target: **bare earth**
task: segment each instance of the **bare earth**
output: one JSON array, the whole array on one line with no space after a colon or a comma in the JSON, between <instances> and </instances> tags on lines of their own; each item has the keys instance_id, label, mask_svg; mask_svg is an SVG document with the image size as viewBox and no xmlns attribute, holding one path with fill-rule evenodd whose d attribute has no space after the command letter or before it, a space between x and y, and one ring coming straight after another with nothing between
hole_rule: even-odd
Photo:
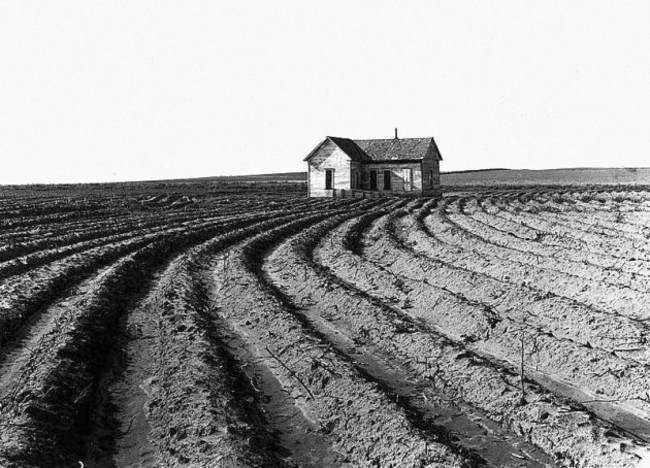
<instances>
[{"instance_id":1,"label":"bare earth","mask_svg":"<svg viewBox=\"0 0 650 468\"><path fill-rule=\"evenodd\" d=\"M122 195L108 190L5 190L0 197L0 466L5 467L505 467L650 467L650 192L641 187L504 189L412 200L385 198L346 200L308 199L299 195L238 195L206 190L180 194L143 184Z\"/></svg>"}]
</instances>

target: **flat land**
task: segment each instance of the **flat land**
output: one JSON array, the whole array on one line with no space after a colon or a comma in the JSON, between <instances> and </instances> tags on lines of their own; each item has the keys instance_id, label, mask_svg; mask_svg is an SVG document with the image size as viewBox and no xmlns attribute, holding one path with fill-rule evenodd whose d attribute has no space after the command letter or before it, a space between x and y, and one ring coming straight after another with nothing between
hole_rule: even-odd
<instances>
[{"instance_id":1,"label":"flat land","mask_svg":"<svg viewBox=\"0 0 650 468\"><path fill-rule=\"evenodd\" d=\"M274 179L256 187L249 181L156 182L106 185L0 187L0 466L7 467L462 467L601 467L646 466L650 458L650 190L642 186L567 186L519 188L486 187L436 199L307 199L297 182Z\"/></svg>"},{"instance_id":2,"label":"flat land","mask_svg":"<svg viewBox=\"0 0 650 468\"><path fill-rule=\"evenodd\" d=\"M486 190L497 187L522 188L579 186L583 188L592 186L597 187L611 187L622 186L631 187L650 186L650 168L575 168L571 169L525 170L500 169L473 170L454 172L442 172L441 183L446 192L461 190ZM244 190L286 191L290 187L306 192L307 172L292 172L286 173L239 176L204 177L206 178L147 182L149 186L182 185ZM143 183L132 183L131 185L139 186Z\"/></svg>"},{"instance_id":3,"label":"flat land","mask_svg":"<svg viewBox=\"0 0 650 468\"><path fill-rule=\"evenodd\" d=\"M574 169L531 170L511 170L505 169L453 172L441 174L441 182L447 189L472 187L477 188L492 188L498 186L524 187L541 186L557 187L562 186L641 186L650 186L650 168L576 168Z\"/></svg>"}]
</instances>

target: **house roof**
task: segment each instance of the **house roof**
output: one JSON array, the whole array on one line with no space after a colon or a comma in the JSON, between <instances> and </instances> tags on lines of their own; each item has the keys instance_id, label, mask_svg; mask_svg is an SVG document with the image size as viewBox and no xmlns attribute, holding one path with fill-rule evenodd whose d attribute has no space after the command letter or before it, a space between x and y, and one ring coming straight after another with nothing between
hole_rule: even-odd
<instances>
[{"instance_id":1,"label":"house roof","mask_svg":"<svg viewBox=\"0 0 650 468\"><path fill-rule=\"evenodd\" d=\"M328 136L325 140L318 145L305 159L306 161L321 148L326 142L331 141L348 155L353 162L369 162L378 161L382 162L399 161L413 161L422 160L425 156L430 146L433 145L438 155L440 154L436 144L432 137L422 138L355 140L344 138Z\"/></svg>"},{"instance_id":2,"label":"house roof","mask_svg":"<svg viewBox=\"0 0 650 468\"><path fill-rule=\"evenodd\" d=\"M360 148L355 140L345 138L333 137L330 136L326 138L333 142L350 157L352 161L359 162L368 162L373 159Z\"/></svg>"}]
</instances>

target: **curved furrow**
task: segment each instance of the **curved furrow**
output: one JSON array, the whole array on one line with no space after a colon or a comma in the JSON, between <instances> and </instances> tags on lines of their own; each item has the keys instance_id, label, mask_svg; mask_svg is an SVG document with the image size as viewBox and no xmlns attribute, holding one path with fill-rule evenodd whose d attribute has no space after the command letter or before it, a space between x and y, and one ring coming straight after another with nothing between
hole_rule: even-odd
<instances>
[{"instance_id":1,"label":"curved furrow","mask_svg":"<svg viewBox=\"0 0 650 468\"><path fill-rule=\"evenodd\" d=\"M497 251L501 251L505 248L515 254L520 252L524 254L540 257L561 258L568 262L581 266L583 265L589 268L610 269L614 268L629 273L646 277L650 275L650 263L641 261L632 265L628 265L629 258L619 258L609 255L601 254L588 250L577 248L575 241L556 247L506 234L485 223L468 216L461 209L458 213L453 206L449 204L441 214L449 224L467 233L472 239L475 244L480 243L488 248L492 248Z\"/></svg>"},{"instance_id":2,"label":"curved furrow","mask_svg":"<svg viewBox=\"0 0 650 468\"><path fill-rule=\"evenodd\" d=\"M59 295L63 293L72 285L86 278L96 270L124 255L152 242L168 236L185 232L189 229L204 229L211 226L222 231L226 231L258 222L259 218L243 218L228 222L208 221L178 226L139 236L134 236L126 241L104 245L73 255L67 256L61 260L27 272L10 280L6 279L0 284L0 289L3 293L0 305L0 347L33 315ZM266 219L274 217L267 215L260 218Z\"/></svg>"},{"instance_id":3,"label":"curved furrow","mask_svg":"<svg viewBox=\"0 0 650 468\"><path fill-rule=\"evenodd\" d=\"M96 233L89 236L85 236L47 239L47 248L37 249L32 248L26 253L12 259L6 259L0 262L0 278L13 274L22 274L27 267L34 267L42 265L54 260L98 246L137 237L141 235L164 231L166 229L178 227L189 227L207 222L235 223L239 221L243 222L256 217L258 213L224 216L210 214L197 219L196 214L192 217L177 219L169 219L161 216L156 222L146 226L135 225L131 224L125 228L113 229L100 228ZM262 214L271 215L275 213L279 215L281 212L272 212L266 211Z\"/></svg>"},{"instance_id":4,"label":"curved furrow","mask_svg":"<svg viewBox=\"0 0 650 468\"><path fill-rule=\"evenodd\" d=\"M531 212L535 214L543 211L549 219L557 220L560 222L566 222L573 223L578 227L590 227L579 218L575 214L588 212L591 218L595 221L595 226L601 229L605 229L614 233L618 232L621 235L638 235L647 232L647 224L640 223L625 223L615 221L619 219L623 220L631 215L628 213L623 213L610 210L605 211L596 209L596 205L590 205L585 207L579 211L571 211L566 209L566 205L558 204L553 201L548 201L543 204L535 204L536 199L527 204L515 203L503 203L499 200L499 206L502 206L505 210L517 212L519 209L523 212Z\"/></svg>"},{"instance_id":5,"label":"curved furrow","mask_svg":"<svg viewBox=\"0 0 650 468\"><path fill-rule=\"evenodd\" d=\"M61 212L55 211L48 215L34 216L25 215L24 217L4 219L0 220L0 229L9 229L24 228L28 227L46 225L52 222L64 222L88 219L94 218L109 217L115 214L113 207L107 207L86 211L75 209L71 211Z\"/></svg>"},{"instance_id":6,"label":"curved furrow","mask_svg":"<svg viewBox=\"0 0 650 468\"><path fill-rule=\"evenodd\" d=\"M475 213L474 216L479 217L482 221L490 223L494 227L509 232L524 239L528 239L545 244L554 245L560 245L565 241L572 239L574 243L579 242L583 248L596 250L602 254L611 253L616 256L625 258L631 263L640 260L646 261L650 256L650 250L647 239L639 234L634 239L622 236L620 232L609 234L594 225L584 226L572 226L569 219L564 222L555 221L548 219L548 213L544 211L536 214L506 210L500 208L494 205L488 207L485 203L482 207L485 213Z\"/></svg>"},{"instance_id":7,"label":"curved furrow","mask_svg":"<svg viewBox=\"0 0 650 468\"><path fill-rule=\"evenodd\" d=\"M117 234L106 233L106 235L95 237L90 240L68 243L64 241L57 244L55 248L41 250L18 258L0 263L0 278L11 275L22 274L31 268L40 266L76 253L98 246L137 237L143 234L162 232L167 229L180 227L185 228L207 222L218 222L235 224L239 222L246 223L248 219L253 219L260 214L270 216L282 214L282 211L271 211L267 210L262 213L253 212L249 214L241 213L237 216L225 216L208 213L200 217L195 216L188 219L169 220L162 217L156 224L147 227L131 226L131 229Z\"/></svg>"},{"instance_id":8,"label":"curved furrow","mask_svg":"<svg viewBox=\"0 0 650 468\"><path fill-rule=\"evenodd\" d=\"M594 219L589 224L582 219L576 220L574 215L560 215L543 207L537 210L527 209L531 207L510 207L498 202L494 205L496 213L490 213L514 223L566 237L577 236L581 239L601 245L611 245L618 250L624 249L631 250L638 246L647 240L647 234L633 230L614 229L603 226L600 221ZM619 223L620 228L629 227L627 224Z\"/></svg>"},{"instance_id":9,"label":"curved furrow","mask_svg":"<svg viewBox=\"0 0 650 468\"><path fill-rule=\"evenodd\" d=\"M7 191L0 204L0 310L0 465L10 468L57 466L230 467L523 466L632 466L650 458L650 345L650 320L644 302L649 293L650 192L588 187L488 190L440 199L318 199L219 192L219 186L163 185L136 187Z\"/></svg>"},{"instance_id":10,"label":"curved furrow","mask_svg":"<svg viewBox=\"0 0 650 468\"><path fill-rule=\"evenodd\" d=\"M537 267L544 265L547 270L555 270L575 276L610 284L621 286L646 293L650 292L650 278L647 267L650 263L642 258L645 256L640 246L645 246L647 241L637 244L637 250L624 252L620 249L615 253L616 247L609 245L609 249L612 253L611 260L614 266L604 268L584 263L579 263L564 259L561 252L570 249L578 253L582 250L596 250L595 243L589 240L575 239L571 240L550 231L556 230L551 227L546 231L541 229L536 223L510 220L505 217L495 220L499 215L492 215L474 213L470 215L476 221L497 231L501 240L496 242L499 246L507 248L508 242L522 246L518 251L523 252L522 259L531 262L533 258ZM526 249L532 243L544 246L545 255ZM582 249L569 246L578 242L583 243ZM627 265L624 272L617 265ZM558 252L556 245L562 245ZM602 252L608 251L603 247ZM553 241L546 241L551 237Z\"/></svg>"},{"instance_id":11,"label":"curved furrow","mask_svg":"<svg viewBox=\"0 0 650 468\"><path fill-rule=\"evenodd\" d=\"M175 226L173 224L167 225L163 222L159 226L149 229L132 229L120 234L109 234L105 236L101 236L88 240L68 243L64 241L60 244L50 248L39 250L11 259L0 262L0 280L12 276L22 275L33 269L46 265L76 254L82 254L87 251L111 244L122 242L158 232L162 232L170 228L181 227L183 225Z\"/></svg>"},{"instance_id":12,"label":"curved furrow","mask_svg":"<svg viewBox=\"0 0 650 468\"><path fill-rule=\"evenodd\" d=\"M250 355L263 362L287 391L304 417L311 421L312 430L325 439L337 456L335 460L327 459L322 465L318 459L306 466L460 466L463 460L455 455L430 432L413 426L403 408L386 395L385 391L319 334L263 279L260 262L268 249L287 235L295 234L310 224L344 213L329 212L303 220L293 226L271 231L218 256L214 279L216 283L214 297L218 308L215 312L218 327L226 322L230 334L234 333Z\"/></svg>"},{"instance_id":13,"label":"curved furrow","mask_svg":"<svg viewBox=\"0 0 650 468\"><path fill-rule=\"evenodd\" d=\"M78 226L64 225L59 230L46 233L32 230L27 240L8 241L0 237L0 242L5 243L0 249L0 261L7 261L14 257L21 257L33 252L54 248L58 248L85 241L90 241L104 237L128 233L137 230L143 230L152 229L170 223L180 224L196 218L196 214L183 213L183 216L165 216L161 219L160 214L150 219L144 219L133 216L119 221L115 219L108 221L88 221L80 222Z\"/></svg>"},{"instance_id":14,"label":"curved furrow","mask_svg":"<svg viewBox=\"0 0 650 468\"><path fill-rule=\"evenodd\" d=\"M467 339L483 346L483 352L498 355L512 362L517 359L517 337L510 330L526 325L527 332L539 345L539 350L529 359L552 378L558 378L576 387L585 389L593 400L607 399L623 403L629 411L650 414L650 404L644 392L649 385L646 368L650 362L646 324L592 311L577 304L529 288L499 280L499 276L488 278L469 269L465 271L458 267L462 260L459 256L453 267L440 261L412 254L397 241L382 240L381 235L386 229L378 225L375 236L370 232L371 245L365 252L370 258L387 266L395 273L448 290L474 301L508 320L496 323L497 332L468 333ZM427 252L427 245L417 241L416 251ZM412 228L403 227L402 231L415 232ZM463 322L454 324L462 329Z\"/></svg>"},{"instance_id":15,"label":"curved furrow","mask_svg":"<svg viewBox=\"0 0 650 468\"><path fill-rule=\"evenodd\" d=\"M647 239L647 225L635 225L624 221L634 213L615 213L584 210L580 213L588 213L593 222L587 223L582 217L576 217L576 213L563 213L548 203L526 204L513 203L497 197L493 200L496 207L500 208L504 214L510 214L516 222L518 215L528 218L536 219L543 212L543 220L562 226L574 227L580 232L589 233L595 231L607 239L611 238L615 239L620 238L629 242ZM619 222L603 220L603 216L614 219L619 218Z\"/></svg>"},{"instance_id":16,"label":"curved furrow","mask_svg":"<svg viewBox=\"0 0 650 468\"><path fill-rule=\"evenodd\" d=\"M50 305L37 322L31 327L31 331L5 360L0 372L2 393L0 400L3 430L0 436L0 458L4 457L11 466L42 466L46 464L73 464L87 455L79 443L86 431L88 417L98 376L104 365L105 354L111 348L118 321L133 300L148 290L152 272L158 270L173 257L195 244L203 242L223 232L221 225L199 228L169 235L127 256L80 284L72 294Z\"/></svg>"},{"instance_id":17,"label":"curved furrow","mask_svg":"<svg viewBox=\"0 0 650 468\"><path fill-rule=\"evenodd\" d=\"M483 459L482 463L491 466L519 466L524 459L527 466L548 466L552 460L536 447L491 420L485 412L463 401L455 388L446 388L450 383L445 380L450 374L440 374L436 358L426 355L414 360L412 355L397 354L393 351L367 342L368 333L374 334L372 320L361 326L350 326L342 321L340 314L349 309L345 301L353 303L353 307L368 306L362 298L354 299L359 292L355 285L363 284L370 295L365 297L377 308L376 299L393 307L411 308L410 288L407 282L385 270L366 268L367 264L343 248L349 225L365 224L384 213L379 211L343 223L344 228L336 228L321 241L315 255L317 264L311 264L311 254L316 236L305 233L304 244L298 239L280 246L270 255L267 270L276 264L280 268L267 273L292 301L299 301L301 313L339 349L349 356L370 375L399 397L402 404L458 446ZM323 265L345 265L346 273L335 278L335 282L347 286L347 290L338 291L328 273L318 275L316 279L303 272L303 268L321 269ZM297 275L308 278L309 290L294 292L295 286L287 274L279 271L296 271ZM416 333L398 317L396 321L398 333ZM333 262L319 262L323 251ZM316 228L318 235L334 226ZM317 291L323 287L327 289L323 292ZM428 370L423 375L422 366Z\"/></svg>"},{"instance_id":18,"label":"curved furrow","mask_svg":"<svg viewBox=\"0 0 650 468\"><path fill-rule=\"evenodd\" d=\"M420 246L427 251L427 255L434 256L440 260L488 274L504 281L532 287L539 290L566 297L591 306L596 309L626 316L636 320L646 320L650 317L645 306L648 294L625 287L596 282L551 268L542 263L544 257L529 256L523 251L514 252L505 247L497 246L484 242L482 238L453 224L447 218L442 209L438 209L423 220L428 240Z\"/></svg>"},{"instance_id":19,"label":"curved furrow","mask_svg":"<svg viewBox=\"0 0 650 468\"><path fill-rule=\"evenodd\" d=\"M400 369L411 369L418 374L431 378L448 392L437 396L439 402L450 396L481 410L493 420L503 424L557 457L557 461L570 460L575 463L630 463L638 459L639 455L617 448L619 440L606 441L613 428L595 420L582 409L573 407L571 412L577 411L567 417L560 408L565 404L533 384L525 383L526 405L521 405L516 374L507 367L497 366L445 338L397 309L374 299L346 282L312 264L307 257L315 239L343 220L330 221L300 234L291 242L285 242L271 255L265 268L269 276L291 299L310 322L335 342L338 334L343 337L337 341L343 343L348 340L353 356L368 355L377 356L377 363L387 359ZM428 396L435 395L435 386L430 385ZM565 438L567 446L552 442ZM551 425L546 420L552 413L553 417ZM632 440L618 433L624 439L635 445ZM541 422L538 418L540 414L545 414Z\"/></svg>"},{"instance_id":20,"label":"curved furrow","mask_svg":"<svg viewBox=\"0 0 650 468\"><path fill-rule=\"evenodd\" d=\"M46 263L42 267L34 269L20 263L22 270L15 271L13 277L0 283L0 289L3 293L0 304L0 347L10 337L33 312L37 311L66 290L71 284L80 281L91 273L121 256L154 240L189 229L204 228L210 225L218 226L221 231L225 232L252 224L264 219L278 219L296 212L296 207L288 206L284 212L273 211L267 212L263 215L244 215L224 222L218 217L214 219L208 218L162 229L158 232L148 233L139 237L135 234L128 240L113 245L108 244L64 257L60 260L48 264L44 259L36 256L36 263ZM298 204L312 211L319 211L324 206L320 203L314 204ZM338 202L329 205L338 206Z\"/></svg>"},{"instance_id":21,"label":"curved furrow","mask_svg":"<svg viewBox=\"0 0 650 468\"><path fill-rule=\"evenodd\" d=\"M521 214L504 213L494 205L489 205L489 201L479 201L480 208L466 214L476 221L498 231L499 235L513 236L522 241L533 241L545 246L555 249L562 247L580 251L584 250L593 251L601 255L606 255L628 261L633 257L640 265L635 265L637 274L639 267L644 267L643 263L648 263L638 256L650 258L650 247L645 242L627 243L619 237L606 239L602 233L596 232L593 228L583 231L565 224L556 223L545 220L542 214L527 219ZM648 252L642 252L643 248L648 248Z\"/></svg>"},{"instance_id":22,"label":"curved furrow","mask_svg":"<svg viewBox=\"0 0 650 468\"><path fill-rule=\"evenodd\" d=\"M92 249L80 254L70 256L64 261L57 262L38 269L30 271L10 281L3 281L0 285L2 296L0 304L0 349L4 348L5 343L17 334L20 327L36 313L72 286L123 256L128 254L142 247L155 240L154 236L144 236L131 241Z\"/></svg>"},{"instance_id":23,"label":"curved furrow","mask_svg":"<svg viewBox=\"0 0 650 468\"><path fill-rule=\"evenodd\" d=\"M524 321L560 338L565 338L591 348L602 348L607 354L620 352L621 357L634 362L650 363L648 350L639 350L635 353L632 347L645 344L648 327L645 323L594 309L576 301L514 282L504 281L501 274L487 274L469 265L465 266L461 256L457 255L456 259L451 255L442 261L439 255L434 258L425 255L431 248L429 240L417 227L418 218L421 214L396 220L385 219L378 223L368 235L371 240L364 253L379 265L386 265L393 270L438 289L438 294L453 294L459 299L483 305L500 314L516 321ZM399 236L381 236L384 231L397 232ZM397 229L390 227L390 223L397 223ZM477 260L474 266L481 264ZM584 317L589 317L587 324Z\"/></svg>"},{"instance_id":24,"label":"curved furrow","mask_svg":"<svg viewBox=\"0 0 650 468\"><path fill-rule=\"evenodd\" d=\"M40 216L26 216L21 218L0 220L0 230L13 229L25 229L35 227L39 228L52 225L57 226L63 223L82 223L94 220L100 221L112 218L137 215L165 214L165 216L174 215L187 212L187 207L176 208L172 207L156 208L148 207L136 201L132 202L127 199L118 198L118 203L114 204L104 198L97 201L99 208L91 210L81 210L77 205L77 200L70 203L71 211L64 210L60 211L53 210L51 214ZM222 214L233 214L240 213L248 208L265 206L265 201L245 200L233 202L234 209L227 207ZM204 207L200 205L191 209L198 211L206 209L215 212L215 207Z\"/></svg>"},{"instance_id":25,"label":"curved furrow","mask_svg":"<svg viewBox=\"0 0 650 468\"><path fill-rule=\"evenodd\" d=\"M0 241L7 244L30 241L34 235L40 235L42 230L50 229L42 234L48 237L68 236L73 235L77 232L84 235L89 229L96 230L112 230L126 227L126 228L155 226L160 223L161 217L169 222L173 221L190 220L206 212L213 216L240 216L247 212L251 214L261 211L269 211L286 208L286 203L282 204L271 201L261 202L251 204L240 201L228 203L224 206L220 206L188 210L176 211L160 210L140 211L124 210L108 216L104 215L91 217L70 222L54 223L38 225L37 229L33 229L0 235ZM296 200L291 202L294 208L307 204L310 200Z\"/></svg>"},{"instance_id":26,"label":"curved furrow","mask_svg":"<svg viewBox=\"0 0 650 468\"><path fill-rule=\"evenodd\" d=\"M400 227L395 232L404 233L403 238L399 235L385 240L384 249L376 254L372 248L366 252L374 258L381 259L384 251L397 248L402 251L404 268L409 267L418 275L428 275L432 270L436 273L434 277L426 276L429 282L451 292L462 295L472 301L477 301L518 320L525 320L557 336L574 340L585 346L603 349L610 353L619 353L622 357L650 364L650 356L645 348L634 350L636 346L645 345L650 328L646 321L622 316L614 312L608 312L559 294L552 288L537 288L530 280L529 269L519 273L509 264L506 268L489 257L484 258L475 253L466 254L460 249L453 250L428 236L419 224L428 212L424 211L414 217L406 217L396 221Z\"/></svg>"},{"instance_id":27,"label":"curved furrow","mask_svg":"<svg viewBox=\"0 0 650 468\"><path fill-rule=\"evenodd\" d=\"M292 215L270 220L262 219L258 223L214 237L178 256L154 279L145 297L128 310L120 325L121 345L112 351L112 363L101 377L103 391L93 419L100 422L93 424L86 443L88 457L84 461L91 464L155 466L220 466L224 467L271 466L291 466L267 424L262 402L247 378L228 351L228 346L212 322L208 294L203 283L206 259L214 251L218 252L250 236L293 221L310 213L296 210Z\"/></svg>"},{"instance_id":28,"label":"curved furrow","mask_svg":"<svg viewBox=\"0 0 650 468\"><path fill-rule=\"evenodd\" d=\"M612 357L611 353L575 343L572 338L562 338L562 328L548 332L559 324L545 317L546 310L553 311L552 305L547 303L539 309L539 315L506 306L490 304L493 298L506 294L504 289L493 289L475 278L469 283L460 275L449 277L444 265L428 268L404 252L395 252L395 246L384 247L378 238L386 229L384 222L376 223L368 237L373 240L364 251L370 259L360 258L361 251L352 247L348 239L360 236L358 231L366 229L363 224L350 223L326 238L318 252L318 260L342 278L354 284L372 296L417 318L452 339L481 354L509 362L511 366L520 365L521 332L527 337L528 343L525 348L527 372L534 372L536 381L554 390L559 377L575 384L555 392L575 399L580 402L590 400L585 406L600 416L629 431L646 437L650 436L650 425L637 418L634 409L620 401L622 392L612 389L622 385L629 392L635 388L638 396L643 396L646 368L618 357ZM470 298L450 290L477 291L469 294ZM450 279L446 285L439 285L443 276ZM576 369L575 362L588 362ZM349 246L350 252L345 252L343 245ZM591 386L592 392L580 390ZM586 384L576 388L576 382ZM611 404L612 399L620 403Z\"/></svg>"},{"instance_id":29,"label":"curved furrow","mask_svg":"<svg viewBox=\"0 0 650 468\"><path fill-rule=\"evenodd\" d=\"M587 207L589 209L594 209L603 211L607 211L621 207L625 207L638 206L640 200L643 207L644 197L638 198L638 193L633 196L629 195L635 192L629 191L623 192L604 189L585 193L583 191L575 192L570 194L577 206Z\"/></svg>"}]
</instances>

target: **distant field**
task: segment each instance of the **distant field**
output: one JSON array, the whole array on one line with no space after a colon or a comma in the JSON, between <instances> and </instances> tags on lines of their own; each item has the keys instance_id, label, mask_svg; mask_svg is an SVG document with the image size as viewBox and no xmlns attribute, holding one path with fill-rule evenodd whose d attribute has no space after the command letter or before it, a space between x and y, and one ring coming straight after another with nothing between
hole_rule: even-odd
<instances>
[{"instance_id":1,"label":"distant field","mask_svg":"<svg viewBox=\"0 0 650 468\"><path fill-rule=\"evenodd\" d=\"M575 168L571 169L525 170L498 169L476 170L452 172L443 172L440 177L443 187L454 188L498 186L519 186L578 185L582 186L591 185L650 185L650 168ZM307 179L307 172L293 172L289 173L264 174L240 176L221 176L196 179L183 179L163 182L176 183L231 184L235 185L248 184L285 184L289 183L304 184Z\"/></svg>"},{"instance_id":2,"label":"distant field","mask_svg":"<svg viewBox=\"0 0 650 468\"><path fill-rule=\"evenodd\" d=\"M541 185L650 185L650 168L576 168L574 169L530 170L513 170L503 169L441 173L441 184L446 187L465 186L518 186Z\"/></svg>"},{"instance_id":3,"label":"distant field","mask_svg":"<svg viewBox=\"0 0 650 468\"><path fill-rule=\"evenodd\" d=\"M571 169L525 170L499 169L471 170L467 171L445 172L441 173L441 181L443 186L474 186L497 185L517 186L528 185L650 185L650 168L573 168ZM307 182L307 172L283 173L236 176L220 176L195 179L184 179L167 181L171 183L190 183L194 182L209 183L224 183L231 182L235 184L261 182L290 182L294 183Z\"/></svg>"},{"instance_id":4,"label":"distant field","mask_svg":"<svg viewBox=\"0 0 650 468\"><path fill-rule=\"evenodd\" d=\"M307 178L307 172L287 172L285 173L259 174L251 175L221 176L216 176L200 178L180 179L176 179L165 181L151 181L152 183L161 182L184 183L188 183L201 182L205 183L216 182L297 182L306 182Z\"/></svg>"},{"instance_id":5,"label":"distant field","mask_svg":"<svg viewBox=\"0 0 650 468\"><path fill-rule=\"evenodd\" d=\"M106 183L69 184L56 184L0 185L0 196L8 196L18 193L29 196L33 194L56 196L67 196L73 192L77 196L82 193L93 194L113 194L127 197L131 194L138 194L144 190L148 193L170 197L201 195L258 196L274 195L287 196L305 195L307 188L307 172L289 172L283 173L230 176L217 176L196 178ZM489 190L493 188L520 188L572 186L583 188L590 186L612 189L621 185L638 189L642 187L650 187L650 168L588 168L537 170L511 170L501 168L441 173L441 182L445 193Z\"/></svg>"}]
</instances>

